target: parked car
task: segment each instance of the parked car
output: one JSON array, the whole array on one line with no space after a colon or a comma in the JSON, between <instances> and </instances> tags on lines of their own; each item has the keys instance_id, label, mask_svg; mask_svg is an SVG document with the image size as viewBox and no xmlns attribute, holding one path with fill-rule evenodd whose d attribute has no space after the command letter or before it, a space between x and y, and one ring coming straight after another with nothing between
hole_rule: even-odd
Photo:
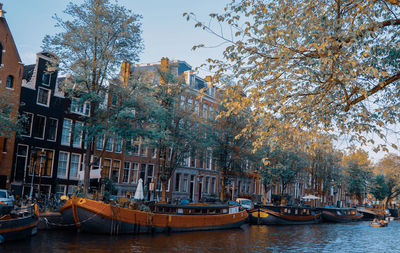
<instances>
[{"instance_id":1,"label":"parked car","mask_svg":"<svg viewBox=\"0 0 400 253\"><path fill-rule=\"evenodd\" d=\"M254 207L254 206L251 200L250 199L242 198L238 198L237 197L236 202L238 202L241 207L245 209L253 209Z\"/></svg>"},{"instance_id":2,"label":"parked car","mask_svg":"<svg viewBox=\"0 0 400 253\"><path fill-rule=\"evenodd\" d=\"M4 215L4 214L8 214L14 207L14 197L11 193L6 190L0 189L0 217Z\"/></svg>"}]
</instances>

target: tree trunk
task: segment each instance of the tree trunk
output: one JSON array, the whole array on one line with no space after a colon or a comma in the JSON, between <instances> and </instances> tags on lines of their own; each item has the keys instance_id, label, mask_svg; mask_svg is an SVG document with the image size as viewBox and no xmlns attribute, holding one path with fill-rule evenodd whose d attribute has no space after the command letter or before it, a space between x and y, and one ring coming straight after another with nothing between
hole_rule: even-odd
<instances>
[{"instance_id":1,"label":"tree trunk","mask_svg":"<svg viewBox=\"0 0 400 253\"><path fill-rule=\"evenodd\" d=\"M268 186L264 185L264 195L263 204L266 205L267 195L267 187Z\"/></svg>"},{"instance_id":2,"label":"tree trunk","mask_svg":"<svg viewBox=\"0 0 400 253\"><path fill-rule=\"evenodd\" d=\"M162 188L161 195L161 201L162 203L166 203L166 193L167 181L161 181Z\"/></svg>"},{"instance_id":3,"label":"tree trunk","mask_svg":"<svg viewBox=\"0 0 400 253\"><path fill-rule=\"evenodd\" d=\"M221 184L220 197L220 201L222 201L223 203L224 199L224 194L225 186L224 182L225 178L224 173L221 173Z\"/></svg>"},{"instance_id":4,"label":"tree trunk","mask_svg":"<svg viewBox=\"0 0 400 253\"><path fill-rule=\"evenodd\" d=\"M91 142L87 144L87 148L85 158L84 178L83 187L83 191L85 195L87 195L89 190L90 180L90 164L91 152L93 143Z\"/></svg>"}]
</instances>

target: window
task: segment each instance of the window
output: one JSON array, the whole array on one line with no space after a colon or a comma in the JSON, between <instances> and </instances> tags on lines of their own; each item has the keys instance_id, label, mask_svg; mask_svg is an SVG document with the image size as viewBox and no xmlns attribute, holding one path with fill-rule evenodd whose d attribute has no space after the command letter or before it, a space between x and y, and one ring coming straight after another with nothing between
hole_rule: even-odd
<instances>
[{"instance_id":1,"label":"window","mask_svg":"<svg viewBox=\"0 0 400 253\"><path fill-rule=\"evenodd\" d=\"M148 185L151 181L152 182L154 167L154 165L148 165L147 172L147 183Z\"/></svg>"},{"instance_id":2,"label":"window","mask_svg":"<svg viewBox=\"0 0 400 253\"><path fill-rule=\"evenodd\" d=\"M209 177L206 177L205 180L205 193L207 193L208 195L209 191Z\"/></svg>"},{"instance_id":3,"label":"window","mask_svg":"<svg viewBox=\"0 0 400 253\"><path fill-rule=\"evenodd\" d=\"M56 140L57 132L58 121L57 119L49 118L48 121L47 139L50 141L54 141Z\"/></svg>"},{"instance_id":4,"label":"window","mask_svg":"<svg viewBox=\"0 0 400 253\"><path fill-rule=\"evenodd\" d=\"M146 164L141 164L140 175L140 177L144 182L145 178L146 168Z\"/></svg>"},{"instance_id":5,"label":"window","mask_svg":"<svg viewBox=\"0 0 400 253\"><path fill-rule=\"evenodd\" d=\"M89 116L90 112L90 103L86 101L87 102L83 102L76 98L72 98L71 103L71 112L87 116Z\"/></svg>"},{"instance_id":6,"label":"window","mask_svg":"<svg viewBox=\"0 0 400 253\"><path fill-rule=\"evenodd\" d=\"M57 177L60 178L66 178L67 174L68 160L69 153L65 152L61 152L59 153L58 164Z\"/></svg>"},{"instance_id":7,"label":"window","mask_svg":"<svg viewBox=\"0 0 400 253\"><path fill-rule=\"evenodd\" d=\"M25 119L22 124L22 135L29 136L31 136L32 129L33 117L33 113L23 112L23 116Z\"/></svg>"},{"instance_id":8,"label":"window","mask_svg":"<svg viewBox=\"0 0 400 253\"><path fill-rule=\"evenodd\" d=\"M73 185L69 185L68 188L68 195L76 194L77 190L77 186Z\"/></svg>"},{"instance_id":9,"label":"window","mask_svg":"<svg viewBox=\"0 0 400 253\"><path fill-rule=\"evenodd\" d=\"M39 115L37 115L34 122L33 134L35 138L36 137L42 139L44 138L44 133L46 122L46 117Z\"/></svg>"},{"instance_id":10,"label":"window","mask_svg":"<svg viewBox=\"0 0 400 253\"><path fill-rule=\"evenodd\" d=\"M138 180L138 176L139 164L137 163L132 163L131 174L131 183L135 182L135 184Z\"/></svg>"},{"instance_id":11,"label":"window","mask_svg":"<svg viewBox=\"0 0 400 253\"><path fill-rule=\"evenodd\" d=\"M55 188L55 191L56 195L60 196L65 195L65 190L66 186L64 185L57 184Z\"/></svg>"},{"instance_id":12,"label":"window","mask_svg":"<svg viewBox=\"0 0 400 253\"><path fill-rule=\"evenodd\" d=\"M42 76L42 84L49 86L50 84L51 77L51 73L47 72L48 73L44 72Z\"/></svg>"},{"instance_id":13,"label":"window","mask_svg":"<svg viewBox=\"0 0 400 253\"><path fill-rule=\"evenodd\" d=\"M14 77L11 75L9 75L6 80L6 88L13 89L14 87Z\"/></svg>"},{"instance_id":14,"label":"window","mask_svg":"<svg viewBox=\"0 0 400 253\"><path fill-rule=\"evenodd\" d=\"M183 192L187 192L188 177L188 175L184 175L183 184Z\"/></svg>"},{"instance_id":15,"label":"window","mask_svg":"<svg viewBox=\"0 0 400 253\"><path fill-rule=\"evenodd\" d=\"M71 132L72 120L68 119L64 119L62 133L61 140L61 144L69 146L70 144Z\"/></svg>"},{"instance_id":16,"label":"window","mask_svg":"<svg viewBox=\"0 0 400 253\"><path fill-rule=\"evenodd\" d=\"M209 105L208 110L209 108L208 117L211 118L213 113L213 108L214 107L210 106Z\"/></svg>"},{"instance_id":17,"label":"window","mask_svg":"<svg viewBox=\"0 0 400 253\"><path fill-rule=\"evenodd\" d=\"M175 191L179 191L180 189L180 173L176 173L175 184Z\"/></svg>"},{"instance_id":18,"label":"window","mask_svg":"<svg viewBox=\"0 0 400 253\"><path fill-rule=\"evenodd\" d=\"M50 90L48 89L43 88L39 87L38 90L37 100L37 104L47 106L49 106L50 100Z\"/></svg>"},{"instance_id":19,"label":"window","mask_svg":"<svg viewBox=\"0 0 400 253\"><path fill-rule=\"evenodd\" d=\"M156 148L153 147L151 150L151 156L152 158L156 158L157 154L156 150L157 152Z\"/></svg>"},{"instance_id":20,"label":"window","mask_svg":"<svg viewBox=\"0 0 400 253\"><path fill-rule=\"evenodd\" d=\"M214 194L215 194L215 187L216 183L215 185L216 181L216 178L214 177L212 178L211 187L211 193Z\"/></svg>"},{"instance_id":21,"label":"window","mask_svg":"<svg viewBox=\"0 0 400 253\"><path fill-rule=\"evenodd\" d=\"M78 177L78 173L80 166L80 161L81 155L79 154L71 154L71 160L69 172L70 179L77 179Z\"/></svg>"},{"instance_id":22,"label":"window","mask_svg":"<svg viewBox=\"0 0 400 253\"><path fill-rule=\"evenodd\" d=\"M32 169L35 169L34 173L36 174L34 175L39 175L39 171L41 171L41 175L45 177L49 177L52 175L52 171L53 159L54 151L40 148L38 148L37 153L36 160L32 159L31 158L30 171L31 176L32 174Z\"/></svg>"},{"instance_id":23,"label":"window","mask_svg":"<svg viewBox=\"0 0 400 253\"><path fill-rule=\"evenodd\" d=\"M119 136L118 135L115 139L115 148L114 148L116 153L121 153L122 151L122 138Z\"/></svg>"},{"instance_id":24,"label":"window","mask_svg":"<svg viewBox=\"0 0 400 253\"><path fill-rule=\"evenodd\" d=\"M133 155L138 156L139 156L139 146L137 143L135 146L134 144L133 151Z\"/></svg>"},{"instance_id":25,"label":"window","mask_svg":"<svg viewBox=\"0 0 400 253\"><path fill-rule=\"evenodd\" d=\"M102 150L104 147L104 135L99 135L98 137L97 135L96 144L96 149L98 150Z\"/></svg>"},{"instance_id":26,"label":"window","mask_svg":"<svg viewBox=\"0 0 400 253\"><path fill-rule=\"evenodd\" d=\"M202 114L203 112L203 117L206 118L207 110L207 104L203 104L203 109Z\"/></svg>"},{"instance_id":27,"label":"window","mask_svg":"<svg viewBox=\"0 0 400 253\"><path fill-rule=\"evenodd\" d=\"M111 165L111 159L104 159L103 162L102 167L102 171L101 173L103 178L109 178L110 171Z\"/></svg>"},{"instance_id":28,"label":"window","mask_svg":"<svg viewBox=\"0 0 400 253\"><path fill-rule=\"evenodd\" d=\"M130 166L130 162L124 162L123 177L123 178L122 182L124 183L128 183L129 181L129 176Z\"/></svg>"},{"instance_id":29,"label":"window","mask_svg":"<svg viewBox=\"0 0 400 253\"><path fill-rule=\"evenodd\" d=\"M191 158L190 156L190 167L195 167L196 166L195 163L195 158L194 157L196 156L192 156Z\"/></svg>"},{"instance_id":30,"label":"window","mask_svg":"<svg viewBox=\"0 0 400 253\"><path fill-rule=\"evenodd\" d=\"M147 157L147 145L143 144L141 144L141 151L140 152L142 157Z\"/></svg>"},{"instance_id":31,"label":"window","mask_svg":"<svg viewBox=\"0 0 400 253\"><path fill-rule=\"evenodd\" d=\"M119 160L113 160L112 171L112 173L111 178L114 183L118 183L119 179L120 162Z\"/></svg>"},{"instance_id":32,"label":"window","mask_svg":"<svg viewBox=\"0 0 400 253\"><path fill-rule=\"evenodd\" d=\"M100 162L101 158L99 158L96 156L92 156L92 162L95 162L92 167L93 170L96 170L100 168Z\"/></svg>"},{"instance_id":33,"label":"window","mask_svg":"<svg viewBox=\"0 0 400 253\"><path fill-rule=\"evenodd\" d=\"M111 137L110 136L106 142L105 150L111 152L113 151L113 138Z\"/></svg>"},{"instance_id":34,"label":"window","mask_svg":"<svg viewBox=\"0 0 400 253\"><path fill-rule=\"evenodd\" d=\"M180 101L180 106L183 107L184 107L185 103L185 97L182 95L181 94Z\"/></svg>"},{"instance_id":35,"label":"window","mask_svg":"<svg viewBox=\"0 0 400 253\"><path fill-rule=\"evenodd\" d=\"M79 148L81 147L83 131L83 122L78 122L78 121L74 123L73 140L73 147L77 147Z\"/></svg>"}]
</instances>

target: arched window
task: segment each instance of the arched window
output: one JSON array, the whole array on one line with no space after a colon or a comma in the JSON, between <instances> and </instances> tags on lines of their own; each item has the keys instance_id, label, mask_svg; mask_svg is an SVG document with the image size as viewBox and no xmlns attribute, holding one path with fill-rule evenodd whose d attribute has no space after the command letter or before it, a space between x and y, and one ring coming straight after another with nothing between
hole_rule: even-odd
<instances>
[{"instance_id":1,"label":"arched window","mask_svg":"<svg viewBox=\"0 0 400 253\"><path fill-rule=\"evenodd\" d=\"M7 78L6 83L6 87L12 89L14 86L14 77L11 75L10 74Z\"/></svg>"},{"instance_id":2,"label":"arched window","mask_svg":"<svg viewBox=\"0 0 400 253\"><path fill-rule=\"evenodd\" d=\"M1 43L0 44L0 66L2 63L2 59L3 47Z\"/></svg>"}]
</instances>

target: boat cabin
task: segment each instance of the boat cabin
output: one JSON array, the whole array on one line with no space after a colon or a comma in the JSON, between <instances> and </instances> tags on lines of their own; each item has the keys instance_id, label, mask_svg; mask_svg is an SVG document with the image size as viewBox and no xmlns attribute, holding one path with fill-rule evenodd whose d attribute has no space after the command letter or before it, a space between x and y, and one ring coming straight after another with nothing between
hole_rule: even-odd
<instances>
[{"instance_id":1,"label":"boat cabin","mask_svg":"<svg viewBox=\"0 0 400 253\"><path fill-rule=\"evenodd\" d=\"M153 212L158 213L166 214L189 215L203 215L224 214L228 214L235 213L239 212L239 206L217 205L184 205L162 204L156 204L152 209Z\"/></svg>"},{"instance_id":2,"label":"boat cabin","mask_svg":"<svg viewBox=\"0 0 400 253\"><path fill-rule=\"evenodd\" d=\"M317 213L315 209L314 208L298 206L258 206L261 208L267 209L278 213L286 215L299 216L305 216L314 215Z\"/></svg>"}]
</instances>

